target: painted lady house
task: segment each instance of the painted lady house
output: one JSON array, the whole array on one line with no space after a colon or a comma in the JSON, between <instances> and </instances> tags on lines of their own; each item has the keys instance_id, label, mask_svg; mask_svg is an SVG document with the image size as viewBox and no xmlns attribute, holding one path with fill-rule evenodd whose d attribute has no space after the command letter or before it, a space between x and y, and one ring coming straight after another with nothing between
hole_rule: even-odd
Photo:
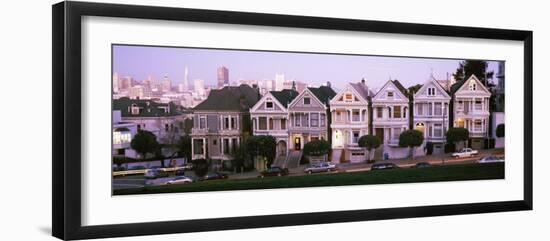
<instances>
[{"instance_id":1,"label":"painted lady house","mask_svg":"<svg viewBox=\"0 0 550 241\"><path fill-rule=\"evenodd\" d=\"M424 144L418 149L422 150L426 149L428 153L439 154L444 153L444 147L446 140L445 134L449 125L449 103L451 99L450 95L447 92L432 75L426 83L418 90L414 96L413 104L414 108L413 113L413 128L424 133Z\"/></svg>"},{"instance_id":2,"label":"painted lady house","mask_svg":"<svg viewBox=\"0 0 550 241\"><path fill-rule=\"evenodd\" d=\"M399 146L399 137L401 133L409 128L409 99L407 91L398 80L389 80L379 90L372 99L372 122L374 134L382 141L382 145L375 151L375 158L379 160L382 159L388 159L403 158L407 157L409 153L408 148ZM418 154L420 148L416 148Z\"/></svg>"},{"instance_id":3,"label":"painted lady house","mask_svg":"<svg viewBox=\"0 0 550 241\"><path fill-rule=\"evenodd\" d=\"M330 101L330 105L332 140L332 152L331 161L335 163L346 162L361 162L366 160L365 149L358 146L358 141L360 137L369 133L369 100L374 94L371 92L363 79L360 83L350 83L343 89Z\"/></svg>"},{"instance_id":4,"label":"painted lady house","mask_svg":"<svg viewBox=\"0 0 550 241\"><path fill-rule=\"evenodd\" d=\"M288 126L289 138L290 162L294 163L301 158L302 149L307 142L319 139L327 140L330 141L329 124L329 102L336 94L330 86L330 82L326 84L328 85L315 88L309 87L303 90L288 106L290 125Z\"/></svg>"},{"instance_id":5,"label":"painted lady house","mask_svg":"<svg viewBox=\"0 0 550 241\"><path fill-rule=\"evenodd\" d=\"M233 158L232 154L236 151L242 140L243 135L248 134L252 134L249 109L256 104L260 98L257 90L247 85L241 85L239 86L227 86L220 89L211 90L208 98L199 104L193 109L194 113L194 122L191 134L192 142L192 159L208 159L220 162L217 164L228 166Z\"/></svg>"},{"instance_id":6,"label":"painted lady house","mask_svg":"<svg viewBox=\"0 0 550 241\"><path fill-rule=\"evenodd\" d=\"M470 146L475 149L483 149L485 146L484 140L490 136L488 136L489 118L490 114L489 109L489 100L491 93L475 75L471 75L453 94L453 116L454 120L453 125L455 127L459 127L468 129L470 134L469 145Z\"/></svg>"},{"instance_id":7,"label":"painted lady house","mask_svg":"<svg viewBox=\"0 0 550 241\"><path fill-rule=\"evenodd\" d=\"M250 112L252 123L253 135L269 135L274 137L277 143L276 150L276 157L273 165L283 167L287 165L286 161L289 147L289 138L288 127L289 125L288 106L299 94L295 89L285 89L280 91L271 91L267 93L251 108ZM255 163L256 169L263 170L265 166L260 163Z\"/></svg>"}]
</instances>

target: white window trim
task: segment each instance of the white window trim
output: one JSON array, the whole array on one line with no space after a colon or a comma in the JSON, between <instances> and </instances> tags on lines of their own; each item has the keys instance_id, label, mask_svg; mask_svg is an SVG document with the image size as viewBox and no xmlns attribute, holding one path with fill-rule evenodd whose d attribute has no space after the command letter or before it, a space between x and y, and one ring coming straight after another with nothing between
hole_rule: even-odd
<instances>
[{"instance_id":1,"label":"white window trim","mask_svg":"<svg viewBox=\"0 0 550 241\"><path fill-rule=\"evenodd\" d=\"M274 102L272 101L267 101L263 104L265 104L265 108L270 110L274 109ZM271 103L271 107L266 106L268 105L266 104Z\"/></svg>"}]
</instances>

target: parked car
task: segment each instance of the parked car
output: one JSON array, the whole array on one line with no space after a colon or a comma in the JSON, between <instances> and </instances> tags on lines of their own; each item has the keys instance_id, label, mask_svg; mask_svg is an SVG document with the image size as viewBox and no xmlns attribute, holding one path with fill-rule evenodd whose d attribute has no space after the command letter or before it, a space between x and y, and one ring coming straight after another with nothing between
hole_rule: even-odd
<instances>
[{"instance_id":1,"label":"parked car","mask_svg":"<svg viewBox=\"0 0 550 241\"><path fill-rule=\"evenodd\" d=\"M146 170L147 169L143 166L133 166L128 168L122 167L118 167L120 168L113 169L113 176L120 176L137 175L141 175L145 174Z\"/></svg>"},{"instance_id":2,"label":"parked car","mask_svg":"<svg viewBox=\"0 0 550 241\"><path fill-rule=\"evenodd\" d=\"M185 174L185 169L177 169L174 174L177 176L184 176Z\"/></svg>"},{"instance_id":3,"label":"parked car","mask_svg":"<svg viewBox=\"0 0 550 241\"><path fill-rule=\"evenodd\" d=\"M470 148L464 148L459 151L454 153L452 153L452 157L458 158L462 158L474 156L478 154L478 151Z\"/></svg>"},{"instance_id":4,"label":"parked car","mask_svg":"<svg viewBox=\"0 0 550 241\"><path fill-rule=\"evenodd\" d=\"M173 179L168 181L163 184L165 184L169 185L170 184L180 184L187 183L191 183L194 181L190 178L185 176L178 176L174 178Z\"/></svg>"},{"instance_id":5,"label":"parked car","mask_svg":"<svg viewBox=\"0 0 550 241\"><path fill-rule=\"evenodd\" d=\"M428 162L420 162L418 163L417 163L413 166L411 167L416 168L425 168L433 166Z\"/></svg>"},{"instance_id":6,"label":"parked car","mask_svg":"<svg viewBox=\"0 0 550 241\"><path fill-rule=\"evenodd\" d=\"M502 162L506 161L502 158L495 156L486 156L477 161L477 163L492 163Z\"/></svg>"},{"instance_id":7,"label":"parked car","mask_svg":"<svg viewBox=\"0 0 550 241\"><path fill-rule=\"evenodd\" d=\"M149 169L145 172L144 177L147 179L154 179L162 177L168 177L169 175L169 173L161 169L157 168L158 169Z\"/></svg>"},{"instance_id":8,"label":"parked car","mask_svg":"<svg viewBox=\"0 0 550 241\"><path fill-rule=\"evenodd\" d=\"M262 178L268 176L281 176L288 175L288 170L287 168L275 167L271 167L261 172L259 176L260 177Z\"/></svg>"},{"instance_id":9,"label":"parked car","mask_svg":"<svg viewBox=\"0 0 550 241\"><path fill-rule=\"evenodd\" d=\"M199 179L202 181L209 180L227 179L228 177L228 175L224 173L214 172L212 173L210 173Z\"/></svg>"},{"instance_id":10,"label":"parked car","mask_svg":"<svg viewBox=\"0 0 550 241\"><path fill-rule=\"evenodd\" d=\"M336 165L329 162L320 162L322 163L312 164L308 167L304 169L304 172L311 174L313 173L322 172L329 172L337 169Z\"/></svg>"},{"instance_id":11,"label":"parked car","mask_svg":"<svg viewBox=\"0 0 550 241\"><path fill-rule=\"evenodd\" d=\"M118 166L114 166L112 170L114 172L126 171L126 167L122 166L116 167Z\"/></svg>"},{"instance_id":12,"label":"parked car","mask_svg":"<svg viewBox=\"0 0 550 241\"><path fill-rule=\"evenodd\" d=\"M376 170L381 170L394 169L399 168L396 164L392 163L376 163L371 166L371 171Z\"/></svg>"}]
</instances>

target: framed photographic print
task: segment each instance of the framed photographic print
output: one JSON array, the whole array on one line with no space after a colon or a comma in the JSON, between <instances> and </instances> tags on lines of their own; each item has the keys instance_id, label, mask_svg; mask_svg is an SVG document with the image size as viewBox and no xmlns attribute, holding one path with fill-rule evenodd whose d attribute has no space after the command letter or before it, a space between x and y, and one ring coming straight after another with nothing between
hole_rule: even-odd
<instances>
[{"instance_id":1,"label":"framed photographic print","mask_svg":"<svg viewBox=\"0 0 550 241\"><path fill-rule=\"evenodd\" d=\"M53 5L53 235L63 240L329 223L524 210L532 210L532 31L527 31L237 12L78 2L67 1Z\"/></svg>"}]
</instances>

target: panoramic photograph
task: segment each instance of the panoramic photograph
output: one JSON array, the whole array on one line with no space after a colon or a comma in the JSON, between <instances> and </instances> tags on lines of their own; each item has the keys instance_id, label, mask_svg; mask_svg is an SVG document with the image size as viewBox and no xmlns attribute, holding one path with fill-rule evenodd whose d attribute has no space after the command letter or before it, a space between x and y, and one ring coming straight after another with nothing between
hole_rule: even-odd
<instances>
[{"instance_id":1,"label":"panoramic photograph","mask_svg":"<svg viewBox=\"0 0 550 241\"><path fill-rule=\"evenodd\" d=\"M337 186L438 182L504 179L505 148L504 129L505 62L495 60L434 58L418 56L382 56L333 53L315 53L114 44L112 44L112 195L124 195L285 188L304 188Z\"/></svg>"}]
</instances>

